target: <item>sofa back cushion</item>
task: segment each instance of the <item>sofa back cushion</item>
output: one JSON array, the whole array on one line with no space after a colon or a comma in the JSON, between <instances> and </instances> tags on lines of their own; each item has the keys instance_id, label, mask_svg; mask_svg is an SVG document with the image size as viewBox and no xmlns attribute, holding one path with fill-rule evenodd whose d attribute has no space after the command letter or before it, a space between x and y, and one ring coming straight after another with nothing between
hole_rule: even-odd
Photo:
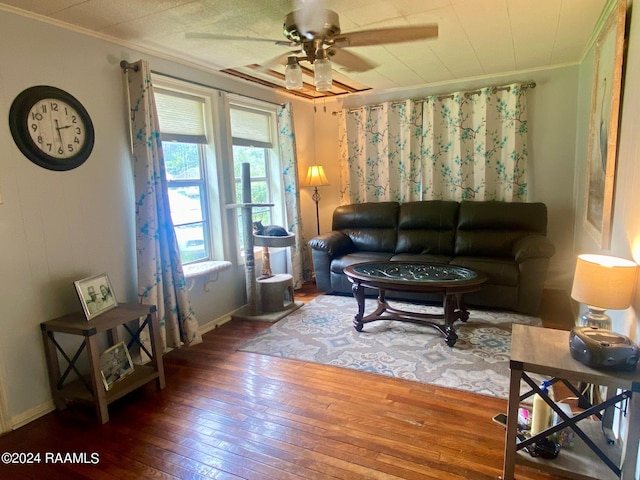
<instances>
[{"instance_id":1,"label":"sofa back cushion","mask_svg":"<svg viewBox=\"0 0 640 480\"><path fill-rule=\"evenodd\" d=\"M522 237L531 234L546 235L547 227L547 209L544 203L520 203L489 201L484 202L462 201L460 207L455 244L455 256L481 256L508 257L512 256L512 248L515 242Z\"/></svg>"},{"instance_id":2,"label":"sofa back cushion","mask_svg":"<svg viewBox=\"0 0 640 480\"><path fill-rule=\"evenodd\" d=\"M350 237L356 250L376 252L394 252L397 240L397 225L399 204L395 202L369 202L357 204L343 205L336 208L333 215L332 229L341 231Z\"/></svg>"},{"instance_id":3,"label":"sofa back cushion","mask_svg":"<svg viewBox=\"0 0 640 480\"><path fill-rule=\"evenodd\" d=\"M455 233L458 217L459 203L454 201L447 201L434 200L430 201L420 201L403 203L400 207L398 223L398 240L395 250L397 254L407 253L418 254L442 255L451 256L454 252Z\"/></svg>"}]
</instances>

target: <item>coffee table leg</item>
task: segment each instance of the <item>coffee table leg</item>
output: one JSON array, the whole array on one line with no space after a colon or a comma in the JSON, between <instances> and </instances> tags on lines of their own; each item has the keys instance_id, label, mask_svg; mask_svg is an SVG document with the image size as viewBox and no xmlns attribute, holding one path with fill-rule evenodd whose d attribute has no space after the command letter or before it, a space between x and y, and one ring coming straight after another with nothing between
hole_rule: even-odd
<instances>
[{"instance_id":1,"label":"coffee table leg","mask_svg":"<svg viewBox=\"0 0 640 480\"><path fill-rule=\"evenodd\" d=\"M457 333L455 331L454 327L450 325L446 325L448 326L445 329L445 341L449 347L454 347L457 341L458 337Z\"/></svg>"},{"instance_id":2,"label":"coffee table leg","mask_svg":"<svg viewBox=\"0 0 640 480\"><path fill-rule=\"evenodd\" d=\"M352 291L358 305L358 312L355 316L353 322L354 328L360 333L363 329L364 325L362 321L364 314L365 300L364 287L357 281L352 284Z\"/></svg>"},{"instance_id":3,"label":"coffee table leg","mask_svg":"<svg viewBox=\"0 0 640 480\"><path fill-rule=\"evenodd\" d=\"M458 336L455 331L453 324L458 317L456 312L456 308L458 305L458 300L456 295L451 295L447 294L444 298L443 305L445 325L444 333L446 342L449 347L453 347L458 339Z\"/></svg>"},{"instance_id":4,"label":"coffee table leg","mask_svg":"<svg viewBox=\"0 0 640 480\"><path fill-rule=\"evenodd\" d=\"M469 318L469 316L470 316L463 299L463 294L457 294L455 295L457 304L458 312L458 317L462 322L466 322Z\"/></svg>"}]
</instances>

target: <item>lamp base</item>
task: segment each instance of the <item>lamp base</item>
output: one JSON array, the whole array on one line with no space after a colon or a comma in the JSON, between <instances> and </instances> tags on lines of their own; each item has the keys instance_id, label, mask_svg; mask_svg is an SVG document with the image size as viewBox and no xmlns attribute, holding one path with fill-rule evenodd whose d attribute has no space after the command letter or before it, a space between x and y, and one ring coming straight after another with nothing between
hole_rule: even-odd
<instances>
[{"instance_id":1,"label":"lamp base","mask_svg":"<svg viewBox=\"0 0 640 480\"><path fill-rule=\"evenodd\" d=\"M611 330L612 326L612 322L610 317L605 313L605 309L597 308L599 307L588 306L588 311L579 317L579 326L591 326L606 330Z\"/></svg>"}]
</instances>

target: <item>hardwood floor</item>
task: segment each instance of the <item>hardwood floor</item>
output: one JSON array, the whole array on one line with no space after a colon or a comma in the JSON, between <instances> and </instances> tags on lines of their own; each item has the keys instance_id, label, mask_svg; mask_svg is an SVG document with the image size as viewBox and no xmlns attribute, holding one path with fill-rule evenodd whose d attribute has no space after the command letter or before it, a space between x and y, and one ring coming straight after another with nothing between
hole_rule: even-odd
<instances>
[{"instance_id":1,"label":"hardwood floor","mask_svg":"<svg viewBox=\"0 0 640 480\"><path fill-rule=\"evenodd\" d=\"M171 352L165 356L167 388L158 393L152 383L109 406L110 422L99 426L91 409L75 407L50 414L0 438L0 452L41 453L41 464L0 466L1 479L195 479L199 478L234 479L496 479L501 472L505 430L490 419L507 408L504 400L344 369L235 351L240 345L271 324L234 320L207 334L200 345ZM570 304L561 296L546 296L541 313L555 326L571 323L571 312L561 312ZM86 462L52 463L45 463L46 453L86 454ZM532 480L558 478L517 466L516 472L518 480ZM296 299L306 301L316 295L312 287L296 293Z\"/></svg>"}]
</instances>

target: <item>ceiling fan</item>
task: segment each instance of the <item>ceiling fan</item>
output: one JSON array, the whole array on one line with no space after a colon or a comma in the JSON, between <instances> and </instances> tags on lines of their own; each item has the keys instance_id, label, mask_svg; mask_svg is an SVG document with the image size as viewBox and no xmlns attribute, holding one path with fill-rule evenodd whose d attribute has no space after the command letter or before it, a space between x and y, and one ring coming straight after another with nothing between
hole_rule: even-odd
<instances>
[{"instance_id":1,"label":"ceiling fan","mask_svg":"<svg viewBox=\"0 0 640 480\"><path fill-rule=\"evenodd\" d=\"M331 90L332 77L331 72L331 61L344 67L346 71L363 72L374 68L378 65L363 57L352 52L347 48L397 43L438 38L438 24L429 24L413 26L372 29L345 33L341 32L338 15L335 11L324 8L324 0L297 0L297 9L286 15L282 31L287 40L282 40L204 33L185 33L186 38L257 41L270 43L295 49L266 62L262 65L265 70L276 64L286 63L285 78L287 89L302 89L302 73L299 62L307 61L314 65L314 83L318 92Z\"/></svg>"}]
</instances>

